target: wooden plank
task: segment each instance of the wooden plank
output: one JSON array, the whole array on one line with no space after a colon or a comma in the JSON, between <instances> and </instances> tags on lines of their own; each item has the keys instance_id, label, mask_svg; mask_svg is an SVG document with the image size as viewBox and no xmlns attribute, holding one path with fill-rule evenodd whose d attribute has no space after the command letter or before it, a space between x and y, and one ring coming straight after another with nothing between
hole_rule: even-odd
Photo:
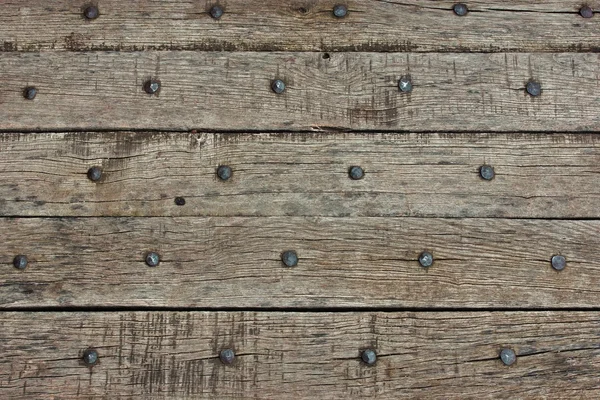
<instances>
[{"instance_id":1,"label":"wooden plank","mask_svg":"<svg viewBox=\"0 0 600 400\"><path fill-rule=\"evenodd\" d=\"M0 265L0 306L4 308L88 306L251 307L423 307L590 308L600 306L600 221L489 219L345 218L310 218L288 217L252 218L98 218L44 219L32 218L0 219ZM295 250L300 258L297 267L285 267L281 260L281 252ZM424 250L432 252L435 262L429 269L420 266L417 259ZM553 270L550 260L557 253L566 257L567 267L560 272ZM152 268L145 265L145 254L151 251L159 252L160 266ZM12 267L13 257L26 254L30 262L25 271Z\"/></svg>"},{"instance_id":2,"label":"wooden plank","mask_svg":"<svg viewBox=\"0 0 600 400\"><path fill-rule=\"evenodd\" d=\"M94 21L85 20L82 10L90 3L65 0L55 0L50 3L40 0L3 0L0 18L0 42L4 51L35 51L58 50L86 51L95 50L121 51L146 50L271 51L486 51L597 51L600 38L600 28L595 18L585 19L578 14L583 2L572 0L531 1L523 0L475 0L467 2L470 13L460 18L452 10L455 1L420 0L407 2L364 0L343 1L349 11L345 18L335 18L332 11L338 0L319 0L282 1L276 0L229 0L220 3L225 12L217 22L207 13L214 3L191 0L139 1L102 0L99 4L100 17ZM598 10L598 1L586 2Z\"/></svg>"},{"instance_id":3,"label":"wooden plank","mask_svg":"<svg viewBox=\"0 0 600 400\"><path fill-rule=\"evenodd\" d=\"M360 134L338 133L286 134L236 134L124 132L102 133L0 134L0 215L13 216L400 216L437 217L584 218L600 218L600 187L596 184L600 173L600 137L586 134L446 134ZM479 168L484 164L494 166L496 176L491 182L480 179ZM233 175L226 183L216 177L215 170L222 164L232 167ZM354 165L361 165L366 175L361 181L352 181L347 170ZM95 184L85 174L92 165L103 169L103 178ZM175 205L175 197L184 197L185 206Z\"/></svg>"},{"instance_id":4,"label":"wooden plank","mask_svg":"<svg viewBox=\"0 0 600 400\"><path fill-rule=\"evenodd\" d=\"M600 347L598 343L599 314L595 312L322 313L120 312L116 313L2 313L0 319L0 396L12 399L51 398L238 399L242 398L345 399L384 398L465 399L498 398L591 399L600 397ZM81 363L80 356L90 346L96 349L100 361L90 369ZM518 360L510 366L504 365L497 355L504 347L514 350ZM234 348L237 357L232 365L223 365L217 356L224 348ZM374 365L366 365L358 358L365 348L373 348L379 357Z\"/></svg>"},{"instance_id":5,"label":"wooden plank","mask_svg":"<svg viewBox=\"0 0 600 400\"><path fill-rule=\"evenodd\" d=\"M328 59L317 53L223 53L219 52L43 53L6 53L0 60L0 69L3 75L3 89L0 93L0 130L145 129L184 130L197 129L234 130L270 130L375 129L386 131L598 131L600 127L600 92L598 88L600 65L597 54L528 54L332 53ZM149 95L141 89L149 77L160 80L162 84L159 95ZM542 83L542 95L537 97L528 96L524 88L531 78ZM411 75L414 86L412 93L400 92L397 81L406 74ZM271 81L277 77L287 82L287 90L278 96L270 89ZM26 86L35 86L40 90L33 101L23 99L23 91Z\"/></svg>"}]
</instances>

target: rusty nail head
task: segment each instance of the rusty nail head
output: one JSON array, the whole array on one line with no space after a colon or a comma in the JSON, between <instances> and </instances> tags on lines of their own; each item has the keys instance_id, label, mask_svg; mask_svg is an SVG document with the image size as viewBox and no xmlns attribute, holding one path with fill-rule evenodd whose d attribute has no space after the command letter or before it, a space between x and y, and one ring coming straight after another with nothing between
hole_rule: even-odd
<instances>
[{"instance_id":1,"label":"rusty nail head","mask_svg":"<svg viewBox=\"0 0 600 400\"><path fill-rule=\"evenodd\" d=\"M218 19L222 17L223 13L224 13L223 8L218 5L216 5L212 7L209 12L212 18L214 19Z\"/></svg>"},{"instance_id":2,"label":"rusty nail head","mask_svg":"<svg viewBox=\"0 0 600 400\"><path fill-rule=\"evenodd\" d=\"M37 93L37 89L34 87L26 87L24 90L24 95L25 99L30 100L32 100L36 97Z\"/></svg>"},{"instance_id":3,"label":"rusty nail head","mask_svg":"<svg viewBox=\"0 0 600 400\"><path fill-rule=\"evenodd\" d=\"M349 169L349 177L353 180L359 180L363 178L364 176L364 170L359 166L351 166Z\"/></svg>"},{"instance_id":4,"label":"rusty nail head","mask_svg":"<svg viewBox=\"0 0 600 400\"><path fill-rule=\"evenodd\" d=\"M591 7L586 5L580 8L579 13L583 18L592 18L594 13Z\"/></svg>"},{"instance_id":5,"label":"rusty nail head","mask_svg":"<svg viewBox=\"0 0 600 400\"><path fill-rule=\"evenodd\" d=\"M333 13L335 17L340 18L342 18L346 16L348 11L346 6L344 5L335 5L333 9Z\"/></svg>"},{"instance_id":6,"label":"rusty nail head","mask_svg":"<svg viewBox=\"0 0 600 400\"><path fill-rule=\"evenodd\" d=\"M160 87L160 82L156 80L152 79L151 79L147 81L146 81L143 86L144 91L149 94L155 94L159 91Z\"/></svg>"},{"instance_id":7,"label":"rusty nail head","mask_svg":"<svg viewBox=\"0 0 600 400\"><path fill-rule=\"evenodd\" d=\"M20 269L22 270L26 268L28 263L27 257L23 255L18 255L14 257L13 262L13 266L18 269Z\"/></svg>"},{"instance_id":8,"label":"rusty nail head","mask_svg":"<svg viewBox=\"0 0 600 400\"><path fill-rule=\"evenodd\" d=\"M553 268L557 271L562 271L566 266L566 259L564 256L560 255L554 255L551 259L551 264Z\"/></svg>"},{"instance_id":9,"label":"rusty nail head","mask_svg":"<svg viewBox=\"0 0 600 400\"><path fill-rule=\"evenodd\" d=\"M423 252L419 255L418 259L421 266L426 268L431 266L433 263L433 256L431 253L427 252Z\"/></svg>"},{"instance_id":10,"label":"rusty nail head","mask_svg":"<svg viewBox=\"0 0 600 400\"><path fill-rule=\"evenodd\" d=\"M186 201L184 197L176 197L175 200L175 204L178 206L182 206L186 204Z\"/></svg>"},{"instance_id":11,"label":"rusty nail head","mask_svg":"<svg viewBox=\"0 0 600 400\"><path fill-rule=\"evenodd\" d=\"M146 264L151 267L155 267L159 265L160 261L160 257L158 253L154 252L150 252L146 254L145 259Z\"/></svg>"},{"instance_id":12,"label":"rusty nail head","mask_svg":"<svg viewBox=\"0 0 600 400\"><path fill-rule=\"evenodd\" d=\"M500 358L503 363L508 366L513 365L516 361L516 355L515 353L512 349L506 348L500 352Z\"/></svg>"},{"instance_id":13,"label":"rusty nail head","mask_svg":"<svg viewBox=\"0 0 600 400\"><path fill-rule=\"evenodd\" d=\"M102 177L102 170L100 167L94 166L90 168L89 168L87 172L88 179L95 182L99 181Z\"/></svg>"},{"instance_id":14,"label":"rusty nail head","mask_svg":"<svg viewBox=\"0 0 600 400\"><path fill-rule=\"evenodd\" d=\"M297 266L298 262L298 256L296 252L292 250L289 250L282 253L281 258L284 265L288 267L293 267Z\"/></svg>"},{"instance_id":15,"label":"rusty nail head","mask_svg":"<svg viewBox=\"0 0 600 400\"><path fill-rule=\"evenodd\" d=\"M92 366L96 364L98 360L98 354L96 350L89 348L85 350L83 354L82 359L85 364L89 366Z\"/></svg>"},{"instance_id":16,"label":"rusty nail head","mask_svg":"<svg viewBox=\"0 0 600 400\"><path fill-rule=\"evenodd\" d=\"M84 11L84 15L86 19L91 20L95 19L99 17L99 10L97 6L92 5L87 7L86 7Z\"/></svg>"},{"instance_id":17,"label":"rusty nail head","mask_svg":"<svg viewBox=\"0 0 600 400\"><path fill-rule=\"evenodd\" d=\"M277 79L272 82L271 87L274 93L280 94L283 93L286 87L285 83L282 80L278 79Z\"/></svg>"},{"instance_id":18,"label":"rusty nail head","mask_svg":"<svg viewBox=\"0 0 600 400\"><path fill-rule=\"evenodd\" d=\"M466 5L462 3L458 3L453 6L453 10L456 15L460 16L464 16L468 13L468 9Z\"/></svg>"},{"instance_id":19,"label":"rusty nail head","mask_svg":"<svg viewBox=\"0 0 600 400\"><path fill-rule=\"evenodd\" d=\"M398 84L399 90L402 92L411 92L413 87L412 85L411 78L408 76L403 76L399 79Z\"/></svg>"},{"instance_id":20,"label":"rusty nail head","mask_svg":"<svg viewBox=\"0 0 600 400\"><path fill-rule=\"evenodd\" d=\"M220 356L219 357L222 363L230 365L234 362L235 358L235 353L233 349L227 348L229 349L224 349L220 352Z\"/></svg>"},{"instance_id":21,"label":"rusty nail head","mask_svg":"<svg viewBox=\"0 0 600 400\"><path fill-rule=\"evenodd\" d=\"M495 172L493 167L489 165L485 165L481 166L479 171L480 173L480 177L485 180L490 180L494 179L495 175Z\"/></svg>"},{"instance_id":22,"label":"rusty nail head","mask_svg":"<svg viewBox=\"0 0 600 400\"><path fill-rule=\"evenodd\" d=\"M377 359L376 352L372 349L367 349L362 352L361 357L361 358L365 364L369 365L373 365L376 363Z\"/></svg>"},{"instance_id":23,"label":"rusty nail head","mask_svg":"<svg viewBox=\"0 0 600 400\"><path fill-rule=\"evenodd\" d=\"M539 96L541 93L541 85L539 82L533 81L529 81L526 86L526 90L529 95L536 97L534 96Z\"/></svg>"},{"instance_id":24,"label":"rusty nail head","mask_svg":"<svg viewBox=\"0 0 600 400\"><path fill-rule=\"evenodd\" d=\"M229 166L225 165L222 165L217 168L217 175L220 180L225 181L231 178L232 174L232 170Z\"/></svg>"}]
</instances>

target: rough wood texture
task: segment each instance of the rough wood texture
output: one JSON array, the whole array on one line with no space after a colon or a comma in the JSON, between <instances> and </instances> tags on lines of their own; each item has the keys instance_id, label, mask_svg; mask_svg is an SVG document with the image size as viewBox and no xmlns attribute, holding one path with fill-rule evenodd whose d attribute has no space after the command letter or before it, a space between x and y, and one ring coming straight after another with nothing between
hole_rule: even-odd
<instances>
[{"instance_id":1,"label":"rough wood texture","mask_svg":"<svg viewBox=\"0 0 600 400\"><path fill-rule=\"evenodd\" d=\"M145 218L1 219L0 288L0 307L68 306L275 307L482 307L539 308L600 307L600 221L566 221L483 219L350 218L239 218ZM298 266L289 269L280 261L281 252L295 249L300 259ZM567 268L560 273L551 268L550 258L560 253L567 258ZM432 252L436 261L428 270L420 266L417 260L423 250ZM143 259L148 251L157 251L163 258L156 268L147 267ZM18 270L11 265L16 254L28 255L29 264L26 270Z\"/></svg>"},{"instance_id":2,"label":"rough wood texture","mask_svg":"<svg viewBox=\"0 0 600 400\"><path fill-rule=\"evenodd\" d=\"M5 313L0 316L0 397L8 399L90 398L115 399L136 398L153 399L198 398L231 399L382 399L471 399L494 398L594 399L600 397L600 346L598 342L599 313L594 312L402 313L207 313L140 312L136 313ZM101 362L92 368L82 365L79 356L89 346L96 348ZM236 363L226 366L220 363L217 356L222 348L234 348L237 355ZM364 348L375 348L379 359L374 366L364 365L358 357ZM517 362L508 368L497 357L502 348L513 348L517 355Z\"/></svg>"},{"instance_id":3,"label":"rough wood texture","mask_svg":"<svg viewBox=\"0 0 600 400\"><path fill-rule=\"evenodd\" d=\"M597 51L600 38L600 27L595 18L585 20L577 13L583 2L571 0L530 1L526 0L475 0L466 2L471 12L466 17L458 17L452 12L453 1L420 0L407 2L366 0L334 1L305 0L291 1L269 0L229 0L221 3L226 13L216 22L207 13L214 2L191 0L148 1L99 0L100 17L92 22L84 19L82 11L90 2L29 0L3 0L0 16L0 51L72 50L77 51L104 50L128 51L135 50L206 50L361 51ZM338 3L347 4L349 12L344 19L335 19L331 9Z\"/></svg>"},{"instance_id":4,"label":"rough wood texture","mask_svg":"<svg viewBox=\"0 0 600 400\"><path fill-rule=\"evenodd\" d=\"M316 130L333 128L423 131L595 131L600 130L600 93L598 89L600 70L597 54L472 54L358 53L332 54L326 60L320 53L279 53L163 52L99 53L6 53L0 58L3 86L0 96L0 130L79 129L142 129L187 130L196 128L222 130ZM150 96L142 90L143 83L151 76L162 81L160 95ZM399 92L398 79L407 73L413 77L414 89L410 94ZM542 83L542 95L534 98L523 90L531 78ZM288 87L281 96L271 92L270 83L275 78L285 79ZM38 87L39 93L33 102L23 99L23 88L30 85Z\"/></svg>"},{"instance_id":5,"label":"rough wood texture","mask_svg":"<svg viewBox=\"0 0 600 400\"><path fill-rule=\"evenodd\" d=\"M600 138L592 134L344 134L340 133L284 134L121 133L98 133L0 134L0 214L6 216L407 216L444 217L600 218L600 188L597 184L600 173ZM214 172L221 163L233 167L233 177L227 182L219 181ZM98 184L87 179L86 170L95 165L103 167L104 177ZM488 183L479 177L479 167L484 164L493 165L496 178ZM348 167L361 165L367 174L360 182L348 178ZM185 206L176 206L174 197L185 197Z\"/></svg>"}]
</instances>

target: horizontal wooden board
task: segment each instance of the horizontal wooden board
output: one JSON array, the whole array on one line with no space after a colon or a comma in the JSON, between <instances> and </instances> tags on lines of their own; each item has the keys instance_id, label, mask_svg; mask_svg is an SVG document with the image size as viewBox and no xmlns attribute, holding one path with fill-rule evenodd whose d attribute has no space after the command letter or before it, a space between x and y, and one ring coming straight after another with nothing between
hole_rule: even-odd
<instances>
[{"instance_id":1,"label":"horizontal wooden board","mask_svg":"<svg viewBox=\"0 0 600 400\"><path fill-rule=\"evenodd\" d=\"M318 53L176 52L6 53L0 59L3 83L0 93L0 130L145 129L183 130L198 129L231 130L274 130L301 131L343 129L399 131L600 131L600 92L599 88L600 65L597 54L527 54L333 53L327 58ZM160 80L162 85L157 96L144 93L143 85L150 77ZM533 97L526 93L525 86L532 78L542 84L541 96ZM397 80L410 74L414 87L411 93L400 92ZM285 92L277 96L271 89L271 80L282 79L288 84ZM26 86L36 86L39 92L34 100L25 100L23 92Z\"/></svg>"},{"instance_id":2,"label":"horizontal wooden board","mask_svg":"<svg viewBox=\"0 0 600 400\"><path fill-rule=\"evenodd\" d=\"M367 398L390 399L471 399L494 398L594 399L600 397L600 346L598 342L599 313L594 312L400 313L301 313L122 312L114 313L0 313L0 397L9 399L86 398L202 399L363 399ZM80 361L81 353L90 347L97 349L100 361L90 369ZM513 349L517 356L516 363L506 367L497 356L503 348ZM361 363L359 356L366 347L377 351L378 361L372 366ZM219 352L226 348L234 349L237 357L232 365L223 365L218 358Z\"/></svg>"},{"instance_id":3,"label":"horizontal wooden board","mask_svg":"<svg viewBox=\"0 0 600 400\"><path fill-rule=\"evenodd\" d=\"M288 217L252 218L93 218L47 219L30 218L0 219L0 308L89 306L250 307L308 307L426 307L587 308L600 306L600 221L484 219L353 218L310 218ZM295 268L284 267L280 253L295 249L300 260ZM433 254L435 264L427 269L420 266L417 258L425 249ZM559 273L553 269L550 260L557 253L566 257L567 267ZM145 265L145 254L152 250L161 255L160 266L152 268ZM24 271L14 268L11 263L17 254L27 255L30 263Z\"/></svg>"},{"instance_id":4,"label":"horizontal wooden board","mask_svg":"<svg viewBox=\"0 0 600 400\"><path fill-rule=\"evenodd\" d=\"M473 51L493 52L500 51L597 51L600 38L600 28L596 18L584 19L578 14L583 2L572 0L531 1L523 0L475 0L466 2L470 11L465 17L459 17L451 10L456 1L419 0L407 2L364 0L305 0L291 1L269 0L235 0L219 1L225 13L217 22L207 13L215 2L194 0L138 1L103 0L98 2L100 17L90 22L83 17L83 10L90 2L27 0L3 0L0 18L0 50L9 51L71 50L76 51L105 50L127 51L136 50L234 50L269 51L273 50L304 51ZM345 18L335 18L332 11L335 4L345 4L349 10ZM597 9L598 1L585 2Z\"/></svg>"},{"instance_id":5,"label":"horizontal wooden board","mask_svg":"<svg viewBox=\"0 0 600 400\"><path fill-rule=\"evenodd\" d=\"M360 134L338 133L287 134L237 134L122 132L102 133L0 134L0 215L9 216L359 216L600 218L600 187L597 183L600 175L600 137L587 134L437 134ZM493 181L482 180L478 170L482 165L493 165L496 175ZM229 165L234 173L228 181L218 179L215 172L219 165ZM103 178L95 184L85 174L92 165L103 169ZM366 176L357 182L349 178L348 168L360 164ZM176 197L183 197L186 205L176 206Z\"/></svg>"},{"instance_id":6,"label":"horizontal wooden board","mask_svg":"<svg viewBox=\"0 0 600 400\"><path fill-rule=\"evenodd\" d=\"M600 188L597 184L600 173L600 137L586 134L379 134L321 133L301 134L219 134L197 133L108 132L104 133L82 133L0 134L0 215L13 216L396 216L445 217L600 218ZM234 175L226 182L219 180L215 173L218 165L230 165ZM493 165L496 175L493 181L482 180L478 170L482 165ZM103 169L103 178L95 184L85 174L92 165ZM349 178L348 168L360 164L366 176L357 182ZM186 205L176 206L175 197L183 197Z\"/></svg>"}]
</instances>

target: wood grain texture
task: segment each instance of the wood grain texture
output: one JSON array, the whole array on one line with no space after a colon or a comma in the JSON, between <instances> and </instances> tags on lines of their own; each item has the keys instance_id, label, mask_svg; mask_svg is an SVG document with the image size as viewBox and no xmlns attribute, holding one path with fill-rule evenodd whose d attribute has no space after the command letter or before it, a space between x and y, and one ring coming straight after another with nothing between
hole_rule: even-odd
<instances>
[{"instance_id":1,"label":"wood grain texture","mask_svg":"<svg viewBox=\"0 0 600 400\"><path fill-rule=\"evenodd\" d=\"M0 134L0 215L11 216L384 216L551 218L600 218L600 188L597 184L600 173L600 137L586 134L379 134L320 133L304 134L236 134L124 132L86 133ZM488 182L479 177L479 167L485 164L495 167L496 179ZM224 183L214 174L219 165L230 165L233 171L233 177ZM92 165L103 168L103 178L98 184L87 179L86 172ZM362 166L366 175L360 182L349 179L348 168L354 165ZM177 206L173 200L184 196L185 206Z\"/></svg>"},{"instance_id":2,"label":"wood grain texture","mask_svg":"<svg viewBox=\"0 0 600 400\"><path fill-rule=\"evenodd\" d=\"M599 313L595 312L397 313L276 313L146 312L121 313L4 313L0 315L0 397L14 399L127 399L131 398L158 399L365 399L481 399L485 398L520 399L592 399L600 397L600 346L598 342ZM101 361L91 369L81 364L80 355L89 345L97 349ZM222 348L234 348L238 357L233 365L222 365L217 357ZM375 366L368 366L359 361L360 351L372 347L379 354ZM497 357L502 348L511 348L517 353L517 362L508 368Z\"/></svg>"},{"instance_id":3,"label":"wood grain texture","mask_svg":"<svg viewBox=\"0 0 600 400\"><path fill-rule=\"evenodd\" d=\"M223 17L216 22L207 14L213 2L192 0L138 1L101 0L97 2L101 16L92 22L84 19L82 11L90 2L28 0L3 0L0 18L0 51L35 51L58 50L84 51L97 50L129 51L136 50L172 50L329 51L480 51L484 52L515 51L597 51L600 38L600 27L595 18L585 20L577 13L583 2L571 0L552 0L531 2L526 0L476 0L467 2L470 12L466 17L458 17L452 12L453 1L420 0L407 2L393 1L353 0L340 2L348 6L349 12L344 19L335 19L331 9L340 1L330 0L228 0L219 2L225 10ZM585 2L598 10L599 1Z\"/></svg>"},{"instance_id":4,"label":"wood grain texture","mask_svg":"<svg viewBox=\"0 0 600 400\"><path fill-rule=\"evenodd\" d=\"M348 218L309 218L287 217L255 218L90 218L58 219L21 218L0 220L0 303L1 308L90 306L223 307L313 308L332 307L421 307L592 308L600 306L600 221L484 219ZM291 249L297 251L300 261L295 268L284 267L280 253ZM560 273L551 268L550 258L560 253L567 258L567 267ZM161 264L154 268L146 266L143 259L149 250L161 254ZM430 251L436 260L427 270L416 261L423 250ZM30 261L26 270L19 270L11 265L16 254L26 255Z\"/></svg>"},{"instance_id":5,"label":"wood grain texture","mask_svg":"<svg viewBox=\"0 0 600 400\"><path fill-rule=\"evenodd\" d=\"M393 131L598 131L600 127L600 65L597 54L529 54L333 53L326 60L320 53L265 53L177 52L7 53L0 58L4 89L0 92L0 130L147 129L181 130L202 129L252 131L257 130L308 131L334 129L349 129ZM160 93L151 97L142 90L143 83L151 77L163 82ZM531 78L542 83L542 95L534 98L523 89ZM398 88L399 77L411 74L414 85L412 93L401 93ZM270 85L274 78L285 79L288 88L281 96L272 92ZM40 90L34 101L22 98L25 86L36 86Z\"/></svg>"}]
</instances>

